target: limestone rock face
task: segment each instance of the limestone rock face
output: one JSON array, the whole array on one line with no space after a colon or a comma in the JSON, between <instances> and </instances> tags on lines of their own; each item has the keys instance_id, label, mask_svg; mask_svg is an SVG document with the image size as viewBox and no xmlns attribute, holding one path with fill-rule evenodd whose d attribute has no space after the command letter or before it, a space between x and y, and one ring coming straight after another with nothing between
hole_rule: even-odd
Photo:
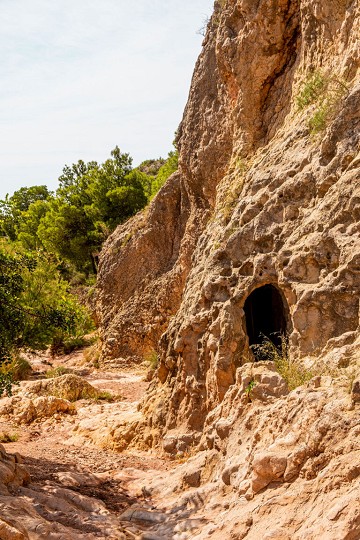
<instances>
[{"instance_id":1,"label":"limestone rock face","mask_svg":"<svg viewBox=\"0 0 360 540\"><path fill-rule=\"evenodd\" d=\"M108 240L101 255L98 290L98 315L102 330L104 357L140 357L153 347L161 353L157 377L142 411L151 418L153 437L180 428L185 432L201 433L207 415L216 407L236 380L236 370L253 356L250 347L259 331L287 333L292 357L311 362L318 358L333 369L355 364L358 358L360 269L360 222L359 135L360 118L359 31L359 4L346 0L331 0L325 4L321 0L271 1L229 0L215 3L215 8L195 70L188 102L179 131L180 166L144 214L117 229Z\"/></svg>"},{"instance_id":2,"label":"limestone rock face","mask_svg":"<svg viewBox=\"0 0 360 540\"><path fill-rule=\"evenodd\" d=\"M193 519L203 517L204 523L200 532L189 537L199 540L211 537L217 540L232 538L287 540L332 540L355 539L360 536L360 512L359 505L360 471L359 463L360 449L359 404L352 405L349 389L336 384L331 377L323 376L312 380L306 385L291 391L285 391L280 398L261 391L259 397L249 394L249 377L258 382L253 389L274 378L270 388L284 388L282 377L277 377L272 363L260 362L251 374L251 366L247 364L237 370L236 382L228 391L223 401L208 414L197 453L174 470L146 479L146 488L156 497L165 495L175 506L187 505ZM184 438L173 434L172 443L177 445L177 453ZM164 448L170 450L168 433Z\"/></svg>"},{"instance_id":3,"label":"limestone rock face","mask_svg":"<svg viewBox=\"0 0 360 540\"><path fill-rule=\"evenodd\" d=\"M344 0L259 0L215 1L215 8L195 71L178 139L180 153L179 170L155 198L146 215L138 216L112 234L101 256L97 308L104 342L103 357L140 357L155 348L161 356L157 372L138 416L130 426L120 426L117 435L120 446L146 444L160 447L168 454L191 458L167 477L150 479L146 487L155 494L164 494L164 485L178 505L200 501L201 515L213 523L191 538L236 538L285 540L354 539L360 536L359 491L359 399L360 355L359 307L360 287L360 9L358 1ZM279 374L280 363L271 362L263 349L253 351L262 333L272 338L279 351L285 345L277 335L287 334L291 364ZM299 369L296 384L292 379Z\"/></svg>"}]
</instances>

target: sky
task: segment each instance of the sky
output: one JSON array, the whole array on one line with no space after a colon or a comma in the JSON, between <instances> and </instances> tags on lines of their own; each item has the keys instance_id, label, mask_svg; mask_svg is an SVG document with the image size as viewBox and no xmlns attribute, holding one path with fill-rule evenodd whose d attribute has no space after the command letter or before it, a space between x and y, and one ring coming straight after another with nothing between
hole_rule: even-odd
<instances>
[{"instance_id":1,"label":"sky","mask_svg":"<svg viewBox=\"0 0 360 540\"><path fill-rule=\"evenodd\" d=\"M134 166L149 158L166 157L181 119L186 102L196 59L201 49L202 36L198 31L212 11L214 0L0 0L0 158L1 162L0 185L0 199L23 186L47 184L53 190L64 166L80 160L101 162L110 157L110 152L116 145L133 157Z\"/></svg>"}]
</instances>

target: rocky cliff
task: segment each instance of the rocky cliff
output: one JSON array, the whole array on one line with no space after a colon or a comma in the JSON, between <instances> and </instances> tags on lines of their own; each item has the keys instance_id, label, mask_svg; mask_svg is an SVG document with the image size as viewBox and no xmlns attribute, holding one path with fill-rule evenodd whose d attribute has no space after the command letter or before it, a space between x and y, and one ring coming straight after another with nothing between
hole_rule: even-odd
<instances>
[{"instance_id":1,"label":"rocky cliff","mask_svg":"<svg viewBox=\"0 0 360 540\"><path fill-rule=\"evenodd\" d=\"M351 357L359 326L359 201L360 191L359 168L359 6L357 1L312 2L308 1L242 1L215 2L215 8L194 74L189 99L179 131L180 167L147 210L116 230L108 240L101 255L98 289L98 311L104 343L103 357L110 358L142 357L154 348L161 353L160 380L172 392L170 410L183 412L182 418L189 418L198 400L196 418L202 417L222 399L235 378L235 369L245 362L251 342L244 305L254 290L270 284L279 298L269 299L269 316L283 320L278 328L289 335L292 355L307 359L327 355L338 361L334 351L344 347L346 357ZM192 392L183 392L191 380ZM177 421L168 417L169 426Z\"/></svg>"},{"instance_id":2,"label":"rocky cliff","mask_svg":"<svg viewBox=\"0 0 360 540\"><path fill-rule=\"evenodd\" d=\"M178 137L180 166L146 212L115 231L107 242L101 256L98 290L98 311L103 340L103 358L141 358L154 348L161 355L156 378L143 405L144 421L139 424L134 441L156 444L163 438L164 450L180 454L194 447L207 455L203 470L221 470L224 478L216 480L248 501L269 485L291 483L291 497L295 498L297 479L315 480L307 493L338 489L330 480L337 456L347 454L346 462L351 469L359 449L357 379L359 372L360 212L359 142L360 110L360 9L358 0L217 0L197 65ZM254 352L262 334L270 336L288 335L288 357L313 379L298 391L275 372L273 364L250 364L254 360L266 360ZM301 530L294 525L291 538L359 538L360 518L358 513L345 515L342 529L327 524L317 530L311 519ZM359 476L358 471L338 480L350 498ZM245 535L232 538L261 538L260 529L247 527ZM297 416L303 419L305 431L293 425ZM213 473L195 480L202 484L214 479ZM349 442L349 447L336 450L340 438ZM330 429L332 415L340 420L336 429ZM288 538L283 530L267 538ZM343 511L339 507L331 519L336 521ZM312 428L317 442L308 441ZM240 456L232 470L231 461L235 455ZM287 504L283 492L279 505Z\"/></svg>"}]
</instances>

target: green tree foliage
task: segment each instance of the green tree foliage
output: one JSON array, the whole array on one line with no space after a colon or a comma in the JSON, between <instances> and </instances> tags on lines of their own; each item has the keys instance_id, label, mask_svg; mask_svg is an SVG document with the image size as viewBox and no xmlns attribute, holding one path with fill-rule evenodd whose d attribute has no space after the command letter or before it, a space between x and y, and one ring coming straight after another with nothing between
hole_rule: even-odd
<instances>
[{"instance_id":1,"label":"green tree foliage","mask_svg":"<svg viewBox=\"0 0 360 540\"><path fill-rule=\"evenodd\" d=\"M59 257L70 263L78 270L88 274L96 272L95 257L105 239L115 227L133 215L145 206L148 201L145 190L145 175L136 170L132 170L132 160L128 154L123 154L117 146L111 153L111 158L100 165L95 162L86 163L80 161L70 167L66 166L59 180L60 186L56 193L56 197L50 201L45 215L41 218L37 230L37 235L41 243L50 252L56 253Z\"/></svg>"},{"instance_id":2,"label":"green tree foliage","mask_svg":"<svg viewBox=\"0 0 360 540\"><path fill-rule=\"evenodd\" d=\"M146 205L147 201L144 184L145 176L137 170L132 170L132 160L129 154L122 154L117 146L111 153L111 158L105 161L102 166L92 170L87 176L88 181L86 190L86 194L89 198L91 202L90 207L85 209L95 223L104 224L107 229L112 230L120 223L126 220L140 210Z\"/></svg>"},{"instance_id":3,"label":"green tree foliage","mask_svg":"<svg viewBox=\"0 0 360 540\"><path fill-rule=\"evenodd\" d=\"M2 241L0 245L0 302L1 306L0 317L0 365L9 361L19 348L42 349L47 348L60 331L63 335L74 335L77 331L80 324L83 329L85 319L87 322L87 329L91 328L89 317L73 295L68 290L69 286L60 276L56 262L52 261L47 254L29 254L16 249L6 241ZM0 396L3 391L8 389L9 378L0 377Z\"/></svg>"},{"instance_id":4,"label":"green tree foliage","mask_svg":"<svg viewBox=\"0 0 360 540\"><path fill-rule=\"evenodd\" d=\"M168 153L168 158L165 162L160 168L156 177L152 182L151 195L153 197L165 183L168 178L178 169L178 152L179 151L175 150Z\"/></svg>"},{"instance_id":5,"label":"green tree foliage","mask_svg":"<svg viewBox=\"0 0 360 540\"><path fill-rule=\"evenodd\" d=\"M166 160L162 158L154 159L146 160L139 165L137 169L142 175L142 181L146 195L149 201L153 195L154 188L153 184L156 182L156 178L159 172L160 168L164 165Z\"/></svg>"},{"instance_id":6,"label":"green tree foliage","mask_svg":"<svg viewBox=\"0 0 360 540\"><path fill-rule=\"evenodd\" d=\"M1 305L0 318L0 363L10 359L12 349L21 335L24 322L24 314L20 307L20 296L24 289L24 281L22 277L22 273L24 269L33 269L33 263L32 259L25 256L13 256L2 250L0 252L0 301Z\"/></svg>"},{"instance_id":7,"label":"green tree foliage","mask_svg":"<svg viewBox=\"0 0 360 540\"><path fill-rule=\"evenodd\" d=\"M51 198L52 194L45 185L40 186L24 187L14 192L13 196L6 195L5 200L0 200L0 235L8 237L11 240L15 240L18 234L17 229L22 220L23 211L24 212L28 211L29 207L37 201L46 201Z\"/></svg>"},{"instance_id":8,"label":"green tree foliage","mask_svg":"<svg viewBox=\"0 0 360 540\"><path fill-rule=\"evenodd\" d=\"M38 235L38 230L41 222L49 209L49 201L42 200L38 200L33 202L26 211L22 212L19 222L16 227L16 236L26 250L37 250L44 247L43 244Z\"/></svg>"},{"instance_id":9,"label":"green tree foliage","mask_svg":"<svg viewBox=\"0 0 360 540\"><path fill-rule=\"evenodd\" d=\"M59 197L54 199L50 204L48 210L45 215L41 220L36 234L48 252L56 254L59 258L72 263L75 268L83 271L87 274L95 270L93 264L93 252L99 244L101 240L95 232L93 222L86 212L80 201L76 204L75 201L69 202Z\"/></svg>"},{"instance_id":10,"label":"green tree foliage","mask_svg":"<svg viewBox=\"0 0 360 540\"><path fill-rule=\"evenodd\" d=\"M0 248L0 300L2 308L0 315L0 363L9 359L14 348L26 347L40 349L50 344L53 333L60 328L70 333L75 329L76 319L75 299L67 291L68 286L60 277L55 263L51 262L47 256L40 256L18 252L13 253L13 249L3 243Z\"/></svg>"},{"instance_id":11,"label":"green tree foliage","mask_svg":"<svg viewBox=\"0 0 360 540\"><path fill-rule=\"evenodd\" d=\"M144 207L177 168L178 156L176 151L170 152L166 161L162 159L145 161L140 167L132 169L132 158L117 147L111 153L111 157L101 164L95 161L85 162L81 160L70 166L65 166L59 180L59 187L54 195L44 186L36 186L29 188L22 188L0 203L0 233L13 241L19 241L26 250L34 251L43 250L56 256L63 267L73 273L80 272L87 276L96 273L96 257L102 243L117 225L125 221Z\"/></svg>"}]
</instances>

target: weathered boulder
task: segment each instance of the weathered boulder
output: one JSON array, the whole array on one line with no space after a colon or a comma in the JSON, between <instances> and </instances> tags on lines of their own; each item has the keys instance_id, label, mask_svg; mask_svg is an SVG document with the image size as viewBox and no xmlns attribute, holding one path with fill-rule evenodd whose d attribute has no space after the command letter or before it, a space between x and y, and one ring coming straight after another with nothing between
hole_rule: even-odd
<instances>
[{"instance_id":1,"label":"weathered boulder","mask_svg":"<svg viewBox=\"0 0 360 540\"><path fill-rule=\"evenodd\" d=\"M27 470L23 464L22 459L19 454L12 455L7 453L3 445L0 445L0 495L8 494L8 488L14 489L24 484L27 484L30 480L30 476Z\"/></svg>"},{"instance_id":2,"label":"weathered boulder","mask_svg":"<svg viewBox=\"0 0 360 540\"><path fill-rule=\"evenodd\" d=\"M82 399L89 399L98 397L99 391L84 379L82 377L72 374L66 374L61 376L53 378L26 382L22 388L22 393L26 396L31 396L35 395L40 396L46 396L50 395L73 402Z\"/></svg>"},{"instance_id":3,"label":"weathered boulder","mask_svg":"<svg viewBox=\"0 0 360 540\"><path fill-rule=\"evenodd\" d=\"M81 377L71 374L61 376L50 379L43 379L35 381L28 381L23 383L14 396L3 398L0 401L0 416L11 416L15 418L17 422L28 424L38 419L47 418L52 417L57 414L74 414L77 412L72 402L82 399L87 399L96 398L102 393Z\"/></svg>"},{"instance_id":4,"label":"weathered boulder","mask_svg":"<svg viewBox=\"0 0 360 540\"><path fill-rule=\"evenodd\" d=\"M15 419L15 421L21 424L29 424L38 419L43 419L52 417L57 414L75 414L76 412L74 406L70 401L52 396L42 396L29 398L20 395L4 398L0 402L0 416L11 417Z\"/></svg>"}]
</instances>

